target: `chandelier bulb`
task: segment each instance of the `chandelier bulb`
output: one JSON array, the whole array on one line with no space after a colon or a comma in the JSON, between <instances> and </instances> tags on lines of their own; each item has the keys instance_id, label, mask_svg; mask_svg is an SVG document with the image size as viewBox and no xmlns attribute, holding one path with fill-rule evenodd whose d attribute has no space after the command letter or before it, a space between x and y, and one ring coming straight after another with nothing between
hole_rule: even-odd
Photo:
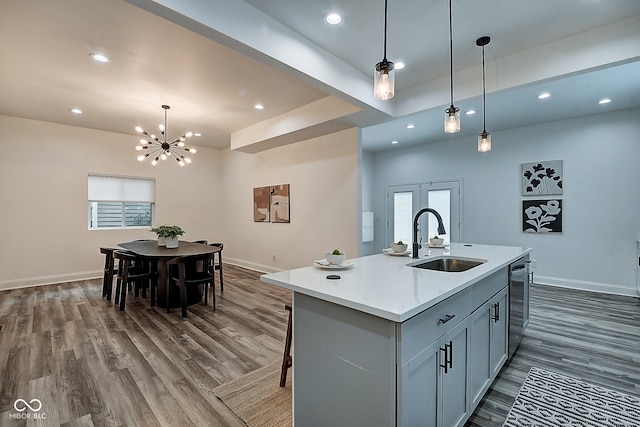
<instances>
[{"instance_id":1,"label":"chandelier bulb","mask_svg":"<svg viewBox=\"0 0 640 427\"><path fill-rule=\"evenodd\" d=\"M184 157L184 161L189 164L191 163L191 159L187 157Z\"/></svg>"},{"instance_id":2,"label":"chandelier bulb","mask_svg":"<svg viewBox=\"0 0 640 427\"><path fill-rule=\"evenodd\" d=\"M161 133L162 140L154 134L149 134L139 126L135 126L135 130L148 138L146 139L139 139L140 145L136 146L136 151L142 151L151 148L152 153L148 153L137 157L141 161L151 154L159 153L151 163L155 166L160 159L165 160L171 156L175 157L177 162L182 166L191 161L186 159L175 151L177 145L183 149L185 139L194 135L192 131L187 132L179 138L171 142L167 142L167 111L170 107L167 105L162 105L164 111L164 124L160 124L158 127ZM185 149L187 151L195 153L195 149Z\"/></svg>"}]
</instances>

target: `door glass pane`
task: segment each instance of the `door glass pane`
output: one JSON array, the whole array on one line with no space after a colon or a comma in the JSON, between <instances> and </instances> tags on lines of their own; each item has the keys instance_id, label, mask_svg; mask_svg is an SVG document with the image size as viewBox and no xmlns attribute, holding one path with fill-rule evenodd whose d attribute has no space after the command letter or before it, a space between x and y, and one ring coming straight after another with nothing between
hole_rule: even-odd
<instances>
[{"instance_id":1,"label":"door glass pane","mask_svg":"<svg viewBox=\"0 0 640 427\"><path fill-rule=\"evenodd\" d=\"M428 190L428 206L436 210L441 215L445 229L447 234L438 237L444 238L446 244L450 243L451 229L451 190L447 189L440 190ZM438 235L436 218L430 214L428 214L428 237L430 238Z\"/></svg>"},{"instance_id":2,"label":"door glass pane","mask_svg":"<svg viewBox=\"0 0 640 427\"><path fill-rule=\"evenodd\" d=\"M401 240L405 243L410 244L412 240L413 203L413 192L395 192L393 196L394 209L393 214L393 242L397 242Z\"/></svg>"}]
</instances>

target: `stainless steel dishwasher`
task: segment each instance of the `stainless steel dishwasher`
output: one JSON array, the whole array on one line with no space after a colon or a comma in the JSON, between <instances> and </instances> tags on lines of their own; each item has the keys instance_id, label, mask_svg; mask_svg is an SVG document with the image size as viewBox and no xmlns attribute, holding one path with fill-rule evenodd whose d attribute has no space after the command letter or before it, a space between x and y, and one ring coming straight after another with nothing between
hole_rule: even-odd
<instances>
[{"instance_id":1,"label":"stainless steel dishwasher","mask_svg":"<svg viewBox=\"0 0 640 427\"><path fill-rule=\"evenodd\" d=\"M510 264L509 273L509 351L509 358L512 357L523 338L525 329L528 322L529 304L529 254Z\"/></svg>"}]
</instances>

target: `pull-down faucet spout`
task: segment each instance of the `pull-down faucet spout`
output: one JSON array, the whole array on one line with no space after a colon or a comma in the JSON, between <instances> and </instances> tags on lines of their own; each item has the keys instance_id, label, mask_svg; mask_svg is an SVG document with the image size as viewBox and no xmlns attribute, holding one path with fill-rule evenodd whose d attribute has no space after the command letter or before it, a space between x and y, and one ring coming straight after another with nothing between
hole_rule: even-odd
<instances>
[{"instance_id":1,"label":"pull-down faucet spout","mask_svg":"<svg viewBox=\"0 0 640 427\"><path fill-rule=\"evenodd\" d=\"M413 259L417 259L420 245L418 242L418 222L419 218L422 214L426 212L430 212L435 215L438 222L438 234L446 234L446 232L442 219L440 215L436 210L429 208L423 208L415 215L413 223L413 243L412 248L413 252L412 257Z\"/></svg>"}]
</instances>

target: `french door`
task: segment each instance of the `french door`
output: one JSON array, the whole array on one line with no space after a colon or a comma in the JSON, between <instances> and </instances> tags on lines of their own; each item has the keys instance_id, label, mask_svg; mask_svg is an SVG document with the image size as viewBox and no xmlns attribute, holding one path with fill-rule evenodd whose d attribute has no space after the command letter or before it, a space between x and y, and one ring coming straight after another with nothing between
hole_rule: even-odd
<instances>
[{"instance_id":1,"label":"french door","mask_svg":"<svg viewBox=\"0 0 640 427\"><path fill-rule=\"evenodd\" d=\"M386 248L392 243L400 240L410 245L413 239L413 220L418 211L426 206L435 210L441 215L446 231L445 235L439 236L445 239L445 244L452 242L459 242L461 238L461 228L460 181L444 181L405 185L389 186L387 190L388 215ZM437 221L434 215L426 213L420 217L418 227L418 240L425 242L431 237L437 236Z\"/></svg>"}]
</instances>

